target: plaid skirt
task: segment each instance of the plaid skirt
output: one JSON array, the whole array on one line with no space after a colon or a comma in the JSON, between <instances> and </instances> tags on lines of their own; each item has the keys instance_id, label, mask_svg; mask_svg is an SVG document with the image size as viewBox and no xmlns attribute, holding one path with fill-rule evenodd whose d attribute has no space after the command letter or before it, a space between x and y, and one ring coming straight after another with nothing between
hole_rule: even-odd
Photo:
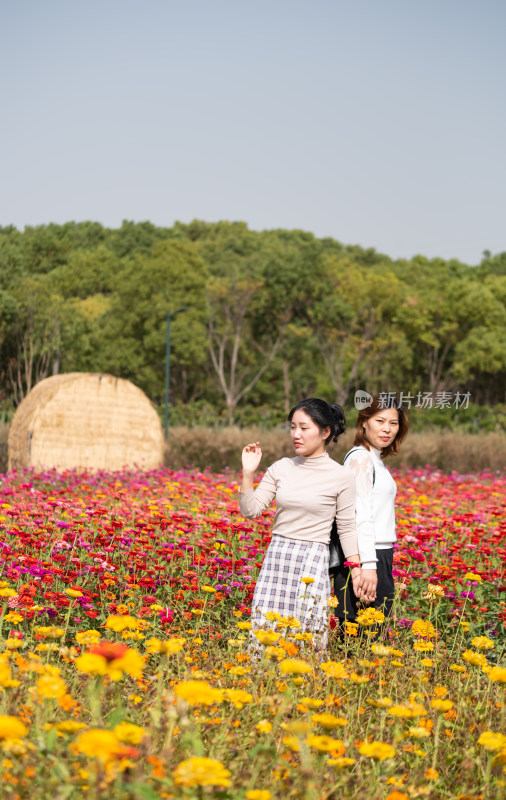
<instances>
[{"instance_id":1,"label":"plaid skirt","mask_svg":"<svg viewBox=\"0 0 506 800\"><path fill-rule=\"evenodd\" d=\"M331 591L329 572L329 548L327 544L295 540L274 535L265 556L255 589L252 605L251 621L253 635L255 629L268 629L274 626L265 616L266 612L276 612L284 617L295 617L301 624L300 632L312 632L314 648L321 650L327 646L329 610L327 600ZM314 582L307 585L300 580L304 577L314 578Z\"/></svg>"}]
</instances>

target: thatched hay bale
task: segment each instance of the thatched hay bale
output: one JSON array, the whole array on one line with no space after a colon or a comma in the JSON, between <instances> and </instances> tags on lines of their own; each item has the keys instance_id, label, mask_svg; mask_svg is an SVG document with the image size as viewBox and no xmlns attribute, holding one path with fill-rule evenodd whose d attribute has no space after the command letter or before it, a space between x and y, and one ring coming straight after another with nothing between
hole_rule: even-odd
<instances>
[{"instance_id":1,"label":"thatched hay bale","mask_svg":"<svg viewBox=\"0 0 506 800\"><path fill-rule=\"evenodd\" d=\"M48 378L37 384L20 405L12 421L8 439L9 469L31 466L40 467L101 469L113 471L132 465L144 470L156 467L162 462L164 441L162 429L157 413L144 393L129 381L102 374L70 373Z\"/></svg>"}]
</instances>

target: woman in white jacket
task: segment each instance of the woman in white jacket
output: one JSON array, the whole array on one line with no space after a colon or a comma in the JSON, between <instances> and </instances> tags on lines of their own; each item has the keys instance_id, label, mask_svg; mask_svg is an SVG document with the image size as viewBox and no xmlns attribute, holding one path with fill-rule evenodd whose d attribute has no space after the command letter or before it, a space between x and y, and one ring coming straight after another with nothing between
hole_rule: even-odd
<instances>
[{"instance_id":1,"label":"woman in white jacket","mask_svg":"<svg viewBox=\"0 0 506 800\"><path fill-rule=\"evenodd\" d=\"M405 412L394 401L384 402L384 395L376 395L371 405L359 411L354 446L347 454L343 463L355 475L356 499L356 521L359 553L362 569L358 583L351 585L345 568L338 568L334 575L334 589L339 602L336 612L341 621L352 621L356 618L360 602L359 598L364 599L388 616L391 611L394 598L393 563L393 545L396 541L395 522L395 511L396 483L383 462L385 458L396 454L408 431L408 423Z\"/></svg>"}]
</instances>

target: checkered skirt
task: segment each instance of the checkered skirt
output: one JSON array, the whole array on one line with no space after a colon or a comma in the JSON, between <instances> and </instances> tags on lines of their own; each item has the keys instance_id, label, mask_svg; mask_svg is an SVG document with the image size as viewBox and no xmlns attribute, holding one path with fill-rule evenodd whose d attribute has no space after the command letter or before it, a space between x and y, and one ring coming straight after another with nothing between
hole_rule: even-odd
<instances>
[{"instance_id":1,"label":"checkered skirt","mask_svg":"<svg viewBox=\"0 0 506 800\"><path fill-rule=\"evenodd\" d=\"M275 535L272 539L265 556L255 589L252 605L251 621L254 629L267 629L273 626L265 617L266 612L276 612L283 616L294 616L301 624L301 632L313 632L313 643L317 649L324 649L327 643L328 633L328 610L327 600L331 591L329 575L329 548L327 544L301 541ZM304 577L313 577L314 582L306 586L300 579Z\"/></svg>"}]
</instances>

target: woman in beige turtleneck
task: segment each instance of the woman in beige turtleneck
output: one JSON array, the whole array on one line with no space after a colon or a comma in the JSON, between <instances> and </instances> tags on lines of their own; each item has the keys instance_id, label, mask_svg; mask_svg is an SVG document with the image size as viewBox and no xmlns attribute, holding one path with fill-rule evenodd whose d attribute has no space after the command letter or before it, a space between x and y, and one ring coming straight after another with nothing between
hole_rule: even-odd
<instances>
[{"instance_id":1,"label":"woman in beige turtleneck","mask_svg":"<svg viewBox=\"0 0 506 800\"><path fill-rule=\"evenodd\" d=\"M276 507L272 537L256 586L252 606L252 628L269 627L268 612L275 612L284 617L294 617L300 621L302 632L312 632L314 649L321 650L326 647L328 634L328 600L331 590L329 576L329 543L332 524L336 519L342 549L347 561L357 565L351 568L351 581L359 594L360 571L355 521L355 483L351 473L329 457L325 448L330 441L336 441L345 428L345 417L341 407L316 398L308 398L290 411L291 435L296 453L295 458L283 458L269 467L256 490L252 489L254 476L260 462L262 453L258 442L247 445L242 452L243 477L239 497L241 513L247 518L259 516L275 497ZM305 585L302 578L312 578L313 582Z\"/></svg>"}]
</instances>

